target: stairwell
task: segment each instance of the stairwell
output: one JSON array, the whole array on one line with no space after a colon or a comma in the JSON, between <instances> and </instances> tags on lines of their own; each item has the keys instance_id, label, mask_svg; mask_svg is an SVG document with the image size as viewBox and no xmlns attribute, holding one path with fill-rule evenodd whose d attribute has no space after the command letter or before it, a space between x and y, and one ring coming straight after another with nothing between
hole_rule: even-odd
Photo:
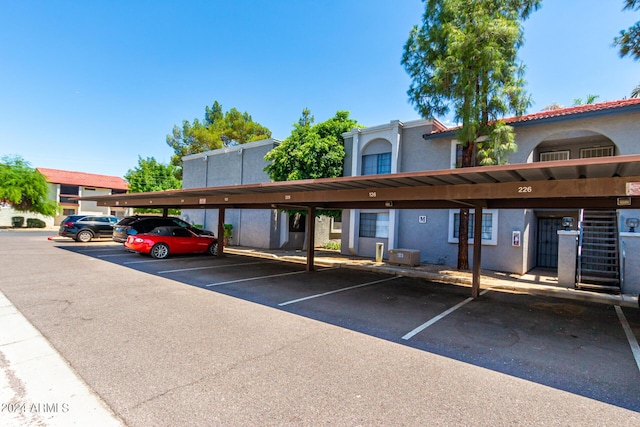
<instances>
[{"instance_id":1,"label":"stairwell","mask_svg":"<svg viewBox=\"0 0 640 427\"><path fill-rule=\"evenodd\" d=\"M615 293L620 293L620 271L617 210L582 210L581 215L578 254L577 288Z\"/></svg>"}]
</instances>

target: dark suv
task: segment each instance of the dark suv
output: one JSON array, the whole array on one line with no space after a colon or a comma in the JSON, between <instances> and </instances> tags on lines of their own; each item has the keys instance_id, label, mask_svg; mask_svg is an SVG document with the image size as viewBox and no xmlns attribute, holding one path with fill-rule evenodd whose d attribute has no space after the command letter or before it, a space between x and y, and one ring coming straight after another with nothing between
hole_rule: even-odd
<instances>
[{"instance_id":1,"label":"dark suv","mask_svg":"<svg viewBox=\"0 0 640 427\"><path fill-rule=\"evenodd\" d=\"M59 230L59 236L68 237L80 242L88 242L95 238L105 237L107 238L112 237L114 226L120 219L114 216L82 215L70 215L61 222Z\"/></svg>"},{"instance_id":2,"label":"dark suv","mask_svg":"<svg viewBox=\"0 0 640 427\"><path fill-rule=\"evenodd\" d=\"M139 216L138 215L123 218L115 225L113 233L113 240L122 243L126 242L128 235L143 233L147 233L157 227L168 226L179 226L190 230L199 235L212 235L214 234L210 231L197 228L178 218L174 217L148 216Z\"/></svg>"}]
</instances>

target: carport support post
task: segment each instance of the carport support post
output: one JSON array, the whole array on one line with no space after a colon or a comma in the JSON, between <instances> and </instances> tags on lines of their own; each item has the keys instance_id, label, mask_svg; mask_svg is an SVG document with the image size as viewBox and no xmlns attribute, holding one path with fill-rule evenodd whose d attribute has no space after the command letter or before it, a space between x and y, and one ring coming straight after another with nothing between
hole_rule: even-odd
<instances>
[{"instance_id":1,"label":"carport support post","mask_svg":"<svg viewBox=\"0 0 640 427\"><path fill-rule=\"evenodd\" d=\"M314 271L314 257L315 235L315 217L316 211L315 207L309 207L307 214L307 258L306 271L309 272Z\"/></svg>"},{"instance_id":2,"label":"carport support post","mask_svg":"<svg viewBox=\"0 0 640 427\"><path fill-rule=\"evenodd\" d=\"M476 205L474 216L474 243L473 264L472 287L472 298L478 298L480 289L481 256L482 240L482 215L483 217L482 207Z\"/></svg>"},{"instance_id":3,"label":"carport support post","mask_svg":"<svg viewBox=\"0 0 640 427\"><path fill-rule=\"evenodd\" d=\"M217 251L217 256L224 256L224 232L225 212L225 208L218 208L218 221L217 236L218 240Z\"/></svg>"},{"instance_id":4,"label":"carport support post","mask_svg":"<svg viewBox=\"0 0 640 427\"><path fill-rule=\"evenodd\" d=\"M167 217L169 214L169 209L168 207L164 207L163 209L162 207L162 215L163 217Z\"/></svg>"}]
</instances>

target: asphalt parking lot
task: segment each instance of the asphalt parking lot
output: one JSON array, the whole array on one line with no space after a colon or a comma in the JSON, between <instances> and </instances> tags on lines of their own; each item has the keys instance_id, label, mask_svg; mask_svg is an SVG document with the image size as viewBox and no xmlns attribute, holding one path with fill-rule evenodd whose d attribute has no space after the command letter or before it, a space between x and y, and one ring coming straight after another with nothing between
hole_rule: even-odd
<instances>
[{"instance_id":1,"label":"asphalt parking lot","mask_svg":"<svg viewBox=\"0 0 640 427\"><path fill-rule=\"evenodd\" d=\"M618 417L624 426L640 422L640 371L628 333L640 338L640 312L634 309L485 290L479 299L470 301L468 288L429 282L425 280L337 268L320 268L314 273L304 272L304 265L230 254L220 258L203 255L169 257L164 261L126 252L122 246L105 240L82 244L66 240L47 242L44 233L0 233L4 259L22 259L22 269L14 264L3 266L2 291L45 336L127 425L169 425L187 414L194 416L193 424L238 424L309 425L321 420L338 425L413 425L427 415L413 406L433 398L428 414L433 424L526 425L540 421L557 426L601 419L604 425ZM238 369L232 357L207 359L211 341L231 351L239 360L261 360L295 342L295 350L286 366L275 367L267 379L256 373L257 366ZM333 399L362 378L346 380L342 377L359 371L358 359L368 368L360 396L388 381L390 397L372 399L363 407L361 401L344 413ZM206 389L199 381L218 368L230 375L233 383L223 391ZM431 383L423 375L435 366L448 380ZM297 371L306 381L290 383L273 375L294 376ZM186 401L176 389L202 388ZM173 396L158 413L150 414L160 400ZM310 339L303 331L312 326L319 328ZM204 359L213 364L206 369L193 365ZM209 322L215 322L215 331L204 332ZM316 362L324 367L307 372ZM307 383L314 378L321 390ZM255 400L256 393L264 393L260 402ZM154 354L157 349L172 357ZM325 384L327 377L337 382Z\"/></svg>"}]
</instances>

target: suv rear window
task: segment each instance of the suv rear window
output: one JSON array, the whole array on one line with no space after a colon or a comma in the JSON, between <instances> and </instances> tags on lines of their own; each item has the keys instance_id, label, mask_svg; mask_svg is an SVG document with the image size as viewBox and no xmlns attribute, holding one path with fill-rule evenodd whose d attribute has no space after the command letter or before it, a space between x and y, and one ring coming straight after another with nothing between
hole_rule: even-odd
<instances>
[{"instance_id":1,"label":"suv rear window","mask_svg":"<svg viewBox=\"0 0 640 427\"><path fill-rule=\"evenodd\" d=\"M128 225L136 221L138 219L134 217L127 217L122 219L116 224L121 225Z\"/></svg>"}]
</instances>

